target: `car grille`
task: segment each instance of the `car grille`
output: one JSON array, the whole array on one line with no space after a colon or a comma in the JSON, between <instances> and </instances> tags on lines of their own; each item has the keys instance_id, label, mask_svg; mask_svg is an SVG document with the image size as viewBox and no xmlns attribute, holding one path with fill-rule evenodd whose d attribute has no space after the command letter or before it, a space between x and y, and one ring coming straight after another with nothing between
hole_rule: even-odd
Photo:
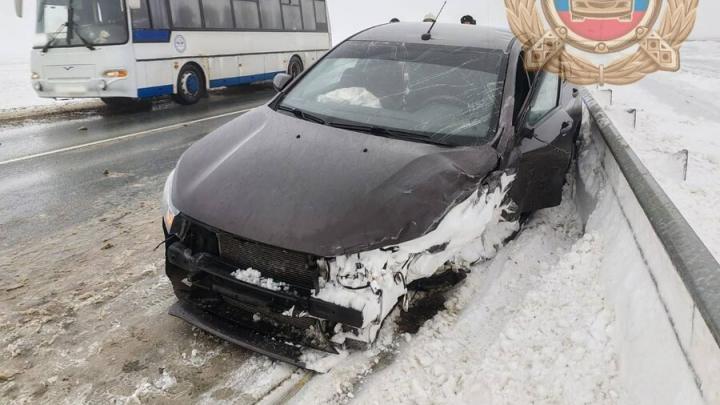
<instances>
[{"instance_id":1,"label":"car grille","mask_svg":"<svg viewBox=\"0 0 720 405\"><path fill-rule=\"evenodd\" d=\"M229 234L221 232L217 234L220 257L241 269L251 268L260 272L264 277L283 282L299 287L310 289L316 288L318 272L314 256L306 254L290 251L275 247L241 239Z\"/></svg>"}]
</instances>

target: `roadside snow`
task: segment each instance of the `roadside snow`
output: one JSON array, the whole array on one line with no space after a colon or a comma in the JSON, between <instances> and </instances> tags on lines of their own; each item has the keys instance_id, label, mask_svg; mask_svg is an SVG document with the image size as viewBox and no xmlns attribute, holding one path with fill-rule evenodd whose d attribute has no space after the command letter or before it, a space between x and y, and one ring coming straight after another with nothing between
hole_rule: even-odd
<instances>
[{"instance_id":1,"label":"roadside snow","mask_svg":"<svg viewBox=\"0 0 720 405\"><path fill-rule=\"evenodd\" d=\"M55 101L51 99L45 99L39 98L33 90L30 78L31 74L31 69L29 64L20 63L18 64L0 64L0 87L4 89L4 93L10 97L0 97L0 110L5 110L15 108L53 104Z\"/></svg>"},{"instance_id":2,"label":"roadside snow","mask_svg":"<svg viewBox=\"0 0 720 405\"><path fill-rule=\"evenodd\" d=\"M90 107L101 105L99 99L70 99L58 100L38 97L32 87L30 78L31 74L30 64L24 63L18 63L4 64L0 63L0 86L3 90L4 97L0 98L0 119L17 118L23 118L30 115L36 115L54 112L59 109L64 110L70 108Z\"/></svg>"},{"instance_id":3,"label":"roadside snow","mask_svg":"<svg viewBox=\"0 0 720 405\"><path fill-rule=\"evenodd\" d=\"M471 377L484 391L465 396L469 401L483 394L487 403L505 403L509 404L528 403L601 404L615 403L618 399L617 376L614 347L612 340L614 316L603 295L599 280L602 242L597 235L586 234L555 266L543 265L540 276L542 280L538 288L530 292L517 313L507 326L480 366L471 372Z\"/></svg>"},{"instance_id":4,"label":"roadside snow","mask_svg":"<svg viewBox=\"0 0 720 405\"><path fill-rule=\"evenodd\" d=\"M708 41L687 42L682 49L682 70L675 73L659 73L651 75L635 85L610 87L613 92L613 105L609 105L607 93L597 88L594 93L620 131L716 258L720 260L720 211L717 207L720 203L720 115L717 102L720 91L720 42ZM685 156L689 157L687 165L687 179L683 180ZM633 128L633 109L637 109L637 128Z\"/></svg>"},{"instance_id":5,"label":"roadside snow","mask_svg":"<svg viewBox=\"0 0 720 405\"><path fill-rule=\"evenodd\" d=\"M510 404L533 403L562 404L598 404L615 403L620 391L617 385L614 347L611 338L614 316L606 305L598 279L600 239L587 234L556 262L534 261L532 252L518 253L521 268L514 268L518 273L509 276L498 285L503 291L495 291L490 294L512 294L524 277L535 278L536 285L529 290L519 305L499 306L483 305L484 296L471 299L456 319L446 316L430 323L418 334L407 353L387 370L374 376L372 389L361 390L357 403L455 403ZM488 347L477 340L485 334L497 313L506 318L505 324Z\"/></svg>"}]
</instances>

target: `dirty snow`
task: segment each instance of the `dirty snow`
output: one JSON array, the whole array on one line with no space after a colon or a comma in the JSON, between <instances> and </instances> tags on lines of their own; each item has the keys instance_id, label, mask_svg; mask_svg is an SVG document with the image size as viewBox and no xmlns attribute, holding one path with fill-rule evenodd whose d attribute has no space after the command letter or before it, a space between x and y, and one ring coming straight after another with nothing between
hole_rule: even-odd
<instances>
[{"instance_id":1,"label":"dirty snow","mask_svg":"<svg viewBox=\"0 0 720 405\"><path fill-rule=\"evenodd\" d=\"M609 96L606 90L594 89L594 95L637 154L717 259L720 259L720 213L717 208L720 203L720 115L717 98L720 93L720 42L710 41L694 41L685 43L681 51L682 69L675 73L655 73L635 85L607 87L613 91L613 105L609 105ZM631 110L637 110L637 127L633 128L634 115ZM687 155L687 179L683 180Z\"/></svg>"},{"instance_id":2,"label":"dirty snow","mask_svg":"<svg viewBox=\"0 0 720 405\"><path fill-rule=\"evenodd\" d=\"M346 359L349 354L347 350L342 350L336 355L314 350L306 350L303 354L300 359L307 369L320 373L326 373Z\"/></svg>"}]
</instances>

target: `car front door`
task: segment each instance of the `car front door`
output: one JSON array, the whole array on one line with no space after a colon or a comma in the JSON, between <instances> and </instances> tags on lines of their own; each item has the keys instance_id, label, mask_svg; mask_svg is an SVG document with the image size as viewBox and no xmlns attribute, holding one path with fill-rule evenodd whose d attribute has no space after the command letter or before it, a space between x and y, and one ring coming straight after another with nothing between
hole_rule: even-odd
<instances>
[{"instance_id":1,"label":"car front door","mask_svg":"<svg viewBox=\"0 0 720 405\"><path fill-rule=\"evenodd\" d=\"M518 147L520 154L519 170L514 187L514 197L519 206L519 213L526 213L560 204L566 174L573 156L575 137L580 118L573 119L567 110L564 98L568 96L560 77L554 73L542 72L535 79L529 101L525 104L517 130Z\"/></svg>"}]
</instances>

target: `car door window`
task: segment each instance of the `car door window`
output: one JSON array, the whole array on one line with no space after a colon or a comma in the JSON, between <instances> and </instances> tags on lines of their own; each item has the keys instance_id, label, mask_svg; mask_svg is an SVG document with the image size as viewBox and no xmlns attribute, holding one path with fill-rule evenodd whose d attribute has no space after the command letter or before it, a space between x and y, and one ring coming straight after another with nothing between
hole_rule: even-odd
<instances>
[{"instance_id":1,"label":"car door window","mask_svg":"<svg viewBox=\"0 0 720 405\"><path fill-rule=\"evenodd\" d=\"M526 124L532 127L538 123L551 111L557 106L560 80L558 75L546 72L539 77L535 93L527 115Z\"/></svg>"}]
</instances>

